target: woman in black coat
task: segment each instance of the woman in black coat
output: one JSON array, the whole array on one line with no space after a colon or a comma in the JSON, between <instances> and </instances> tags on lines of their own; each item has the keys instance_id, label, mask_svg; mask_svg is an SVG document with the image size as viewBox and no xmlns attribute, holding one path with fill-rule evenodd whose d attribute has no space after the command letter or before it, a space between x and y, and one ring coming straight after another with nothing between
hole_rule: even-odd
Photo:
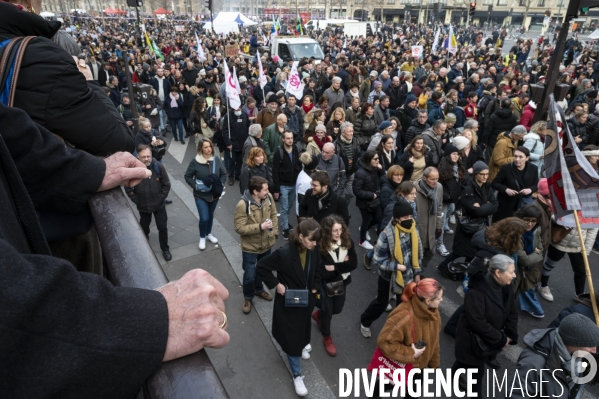
<instances>
[{"instance_id":1,"label":"woman in black coat","mask_svg":"<svg viewBox=\"0 0 599 399\"><path fill-rule=\"evenodd\" d=\"M446 144L443 155L440 161L438 169L439 173L439 181L442 185L443 189L443 233L452 234L455 232L449 228L449 220L450 216L455 210L461 195L461 184L468 175L467 174L465 166L459 157L459 150L451 144ZM440 243L443 243L443 234L440 238Z\"/></svg>"},{"instance_id":2,"label":"woman in black coat","mask_svg":"<svg viewBox=\"0 0 599 399\"><path fill-rule=\"evenodd\" d=\"M473 174L466 179L462 185L460 201L462 208L462 218L485 220L487 226L489 218L497 211L498 203L491 189L491 184L487 182L489 174L488 166L479 160L474 166ZM472 241L475 233L466 233L460 224L460 219L458 217L452 251L437 268L443 273L451 262L458 258L462 257L466 257L466 262L470 262L476 254L477 250Z\"/></svg>"},{"instance_id":3,"label":"woman in black coat","mask_svg":"<svg viewBox=\"0 0 599 399\"><path fill-rule=\"evenodd\" d=\"M532 193L538 191L537 185L539 180L537 166L529 162L530 153L527 147L519 146L514 152L513 162L502 166L492 183L492 187L497 191L497 200L499 204L499 208L493 217L493 223L508 217L513 216L514 212L522 205L533 203Z\"/></svg>"},{"instance_id":4,"label":"woman in black coat","mask_svg":"<svg viewBox=\"0 0 599 399\"><path fill-rule=\"evenodd\" d=\"M360 146L361 150L365 151L368 147L372 136L376 133L378 127L374 119L374 106L370 103L366 103L362 105L361 111L356 120L355 129L354 135L357 139Z\"/></svg>"},{"instance_id":5,"label":"woman in black coat","mask_svg":"<svg viewBox=\"0 0 599 399\"><path fill-rule=\"evenodd\" d=\"M366 249L373 249L373 246L367 241L366 236L370 227L379 225L381 217L381 209L379 196L380 194L380 177L384 173L379 162L379 157L377 153L373 151L367 151L361 160L358 164L358 169L355 175L353 186L353 193L356 197L356 205L360 210L362 221L360 229L360 245ZM379 205L375 206L377 201Z\"/></svg>"},{"instance_id":6,"label":"woman in black coat","mask_svg":"<svg viewBox=\"0 0 599 399\"><path fill-rule=\"evenodd\" d=\"M394 148L395 144L392 136L384 134L381 139L380 143L377 147L377 153L379 156L379 162L382 166L382 170L386 173L394 165L396 158L396 152Z\"/></svg>"},{"instance_id":7,"label":"woman in black coat","mask_svg":"<svg viewBox=\"0 0 599 399\"><path fill-rule=\"evenodd\" d=\"M475 163L479 161L485 161L483 151L481 147L477 145L477 136L473 131L469 130L464 130L460 136L455 136L453 144L457 147L462 149L460 152L460 156L469 174L472 174L472 169ZM465 141L464 138L468 140L468 144L464 144Z\"/></svg>"},{"instance_id":8,"label":"woman in black coat","mask_svg":"<svg viewBox=\"0 0 599 399\"><path fill-rule=\"evenodd\" d=\"M303 221L291 232L288 243L262 259L258 263L258 273L269 289L277 288L273 308L272 335L287 355L297 392L300 384L304 392L303 397L307 392L302 382L300 356L308 360L310 356L305 347L310 343L311 333L311 325L310 318L316 302L316 294L321 285L322 260L316 243L320 236L320 225L314 219L308 219ZM308 290L308 302L306 307L286 307L285 294L286 289L293 290Z\"/></svg>"},{"instance_id":9,"label":"woman in black coat","mask_svg":"<svg viewBox=\"0 0 599 399\"><path fill-rule=\"evenodd\" d=\"M473 375L474 381L473 391L478 393L482 397L482 380L485 374L485 362L492 358L510 345L516 345L518 340L518 313L511 284L516 275L514 261L509 255L496 255L490 259L487 273L480 273L470 278L468 289L464 301L464 310L460 316L457 329L455 348L456 360L451 368L453 373L460 369L474 368L479 370ZM477 342L477 337L494 351L486 355L480 351Z\"/></svg>"},{"instance_id":10,"label":"woman in black coat","mask_svg":"<svg viewBox=\"0 0 599 399\"><path fill-rule=\"evenodd\" d=\"M185 129L185 139L191 135L191 129L188 122L193 104L195 99L187 89L184 83L179 83L178 87L179 89L180 96L182 100L183 104L182 110L183 120L183 125Z\"/></svg>"},{"instance_id":11,"label":"woman in black coat","mask_svg":"<svg viewBox=\"0 0 599 399\"><path fill-rule=\"evenodd\" d=\"M319 240L319 246L323 267L321 271L322 283L320 309L313 312L312 317L317 323L322 335L326 352L331 356L336 356L337 352L331 337L331 322L333 315L340 314L343 309L346 297L346 288L351 282L350 272L357 268L357 256L354 243L351 239L349 229L343 219L337 215L331 215L324 218L321 223L322 234ZM343 292L337 295L330 296L326 288L326 284L343 282Z\"/></svg>"}]
</instances>

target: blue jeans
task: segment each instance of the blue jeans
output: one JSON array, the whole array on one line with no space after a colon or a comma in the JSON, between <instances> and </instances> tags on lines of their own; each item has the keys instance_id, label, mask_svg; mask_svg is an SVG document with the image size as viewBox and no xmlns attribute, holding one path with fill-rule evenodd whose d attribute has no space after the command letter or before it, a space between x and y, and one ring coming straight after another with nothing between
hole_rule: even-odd
<instances>
[{"instance_id":1,"label":"blue jeans","mask_svg":"<svg viewBox=\"0 0 599 399\"><path fill-rule=\"evenodd\" d=\"M178 139L182 141L184 137L183 126L183 119L170 119L169 122L171 126L172 132L174 137L177 138L177 127L178 129Z\"/></svg>"},{"instance_id":2,"label":"blue jeans","mask_svg":"<svg viewBox=\"0 0 599 399\"><path fill-rule=\"evenodd\" d=\"M212 229L214 216L214 212L216 208L218 203L218 199L213 200L212 202L208 202L202 199L195 199L196 205L198 210L199 218L199 225L200 237L204 238L211 233Z\"/></svg>"},{"instance_id":3,"label":"blue jeans","mask_svg":"<svg viewBox=\"0 0 599 399\"><path fill-rule=\"evenodd\" d=\"M443 219L443 231L446 231L450 229L449 225L449 221L450 215L454 213L455 209L455 203L451 203L447 204L443 203L443 210L444 214Z\"/></svg>"},{"instance_id":4,"label":"blue jeans","mask_svg":"<svg viewBox=\"0 0 599 399\"><path fill-rule=\"evenodd\" d=\"M291 356L287 354L288 359L292 374L294 378L301 375L301 366L300 357L292 356Z\"/></svg>"},{"instance_id":5,"label":"blue jeans","mask_svg":"<svg viewBox=\"0 0 599 399\"><path fill-rule=\"evenodd\" d=\"M262 280L257 272L256 267L258 261L271 253L271 249L261 254L250 253L242 251L242 267L244 271L243 280L243 292L245 300L253 300L254 295L264 291Z\"/></svg>"},{"instance_id":6,"label":"blue jeans","mask_svg":"<svg viewBox=\"0 0 599 399\"><path fill-rule=\"evenodd\" d=\"M227 149L225 151L225 158L228 155L229 160L228 165L228 176L232 178L240 178L241 170L243 162L242 155L242 151L234 151Z\"/></svg>"},{"instance_id":7,"label":"blue jeans","mask_svg":"<svg viewBox=\"0 0 599 399\"><path fill-rule=\"evenodd\" d=\"M160 130L161 132L165 130L166 128L168 119L165 111L164 110L160 110L159 112L160 124Z\"/></svg>"},{"instance_id":8,"label":"blue jeans","mask_svg":"<svg viewBox=\"0 0 599 399\"><path fill-rule=\"evenodd\" d=\"M289 229L288 218L290 208L295 202L295 186L280 186L280 196L279 200L280 206L280 216L281 226L283 230Z\"/></svg>"},{"instance_id":9,"label":"blue jeans","mask_svg":"<svg viewBox=\"0 0 599 399\"><path fill-rule=\"evenodd\" d=\"M536 293L534 287L530 290L525 292L519 292L520 306L522 311L533 312L537 314L544 314L542 307L537 298Z\"/></svg>"}]
</instances>

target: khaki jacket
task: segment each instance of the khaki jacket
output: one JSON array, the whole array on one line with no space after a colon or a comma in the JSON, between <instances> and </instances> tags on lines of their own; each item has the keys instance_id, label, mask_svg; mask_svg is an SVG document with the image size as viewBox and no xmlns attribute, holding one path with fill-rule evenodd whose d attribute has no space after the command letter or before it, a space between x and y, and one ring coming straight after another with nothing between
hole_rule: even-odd
<instances>
[{"instance_id":1,"label":"khaki jacket","mask_svg":"<svg viewBox=\"0 0 599 399\"><path fill-rule=\"evenodd\" d=\"M260 206L255 202L247 189L236 207L234 217L234 226L235 230L241 237L242 252L261 254L267 251L273 247L278 233L278 223L277 212L274 201L270 193ZM273 226L272 232L268 230L261 231L259 226L269 218L272 220Z\"/></svg>"},{"instance_id":2,"label":"khaki jacket","mask_svg":"<svg viewBox=\"0 0 599 399\"><path fill-rule=\"evenodd\" d=\"M488 181L491 182L495 178L498 173L501 166L505 165L512 162L516 146L511 139L507 134L509 132L504 132L498 136L496 144L493 150L489 164L489 177Z\"/></svg>"}]
</instances>

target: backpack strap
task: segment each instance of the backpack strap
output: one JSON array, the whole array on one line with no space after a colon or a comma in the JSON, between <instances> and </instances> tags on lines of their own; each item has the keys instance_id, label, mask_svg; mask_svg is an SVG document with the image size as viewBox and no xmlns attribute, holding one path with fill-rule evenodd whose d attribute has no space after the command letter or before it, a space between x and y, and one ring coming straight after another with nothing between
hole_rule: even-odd
<instances>
[{"instance_id":1,"label":"backpack strap","mask_svg":"<svg viewBox=\"0 0 599 399\"><path fill-rule=\"evenodd\" d=\"M9 43L5 44L1 59L0 60L0 101L6 105L12 107L14 102L15 92L23 57L27 46L34 36L28 36L26 37L18 37L11 39Z\"/></svg>"},{"instance_id":2,"label":"backpack strap","mask_svg":"<svg viewBox=\"0 0 599 399\"><path fill-rule=\"evenodd\" d=\"M161 177L161 172L157 161L155 160L153 160L152 163L153 168L156 173L157 174L160 179Z\"/></svg>"}]
</instances>

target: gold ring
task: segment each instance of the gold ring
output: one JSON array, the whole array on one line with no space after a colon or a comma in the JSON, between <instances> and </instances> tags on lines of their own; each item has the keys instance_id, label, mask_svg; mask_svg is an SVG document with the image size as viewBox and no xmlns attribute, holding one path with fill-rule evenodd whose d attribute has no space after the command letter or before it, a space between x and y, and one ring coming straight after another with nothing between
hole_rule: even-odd
<instances>
[{"instance_id":1,"label":"gold ring","mask_svg":"<svg viewBox=\"0 0 599 399\"><path fill-rule=\"evenodd\" d=\"M222 315L223 313L224 320L222 324L218 326L220 327L219 328L223 329L227 324L227 317L225 313L221 311Z\"/></svg>"}]
</instances>

